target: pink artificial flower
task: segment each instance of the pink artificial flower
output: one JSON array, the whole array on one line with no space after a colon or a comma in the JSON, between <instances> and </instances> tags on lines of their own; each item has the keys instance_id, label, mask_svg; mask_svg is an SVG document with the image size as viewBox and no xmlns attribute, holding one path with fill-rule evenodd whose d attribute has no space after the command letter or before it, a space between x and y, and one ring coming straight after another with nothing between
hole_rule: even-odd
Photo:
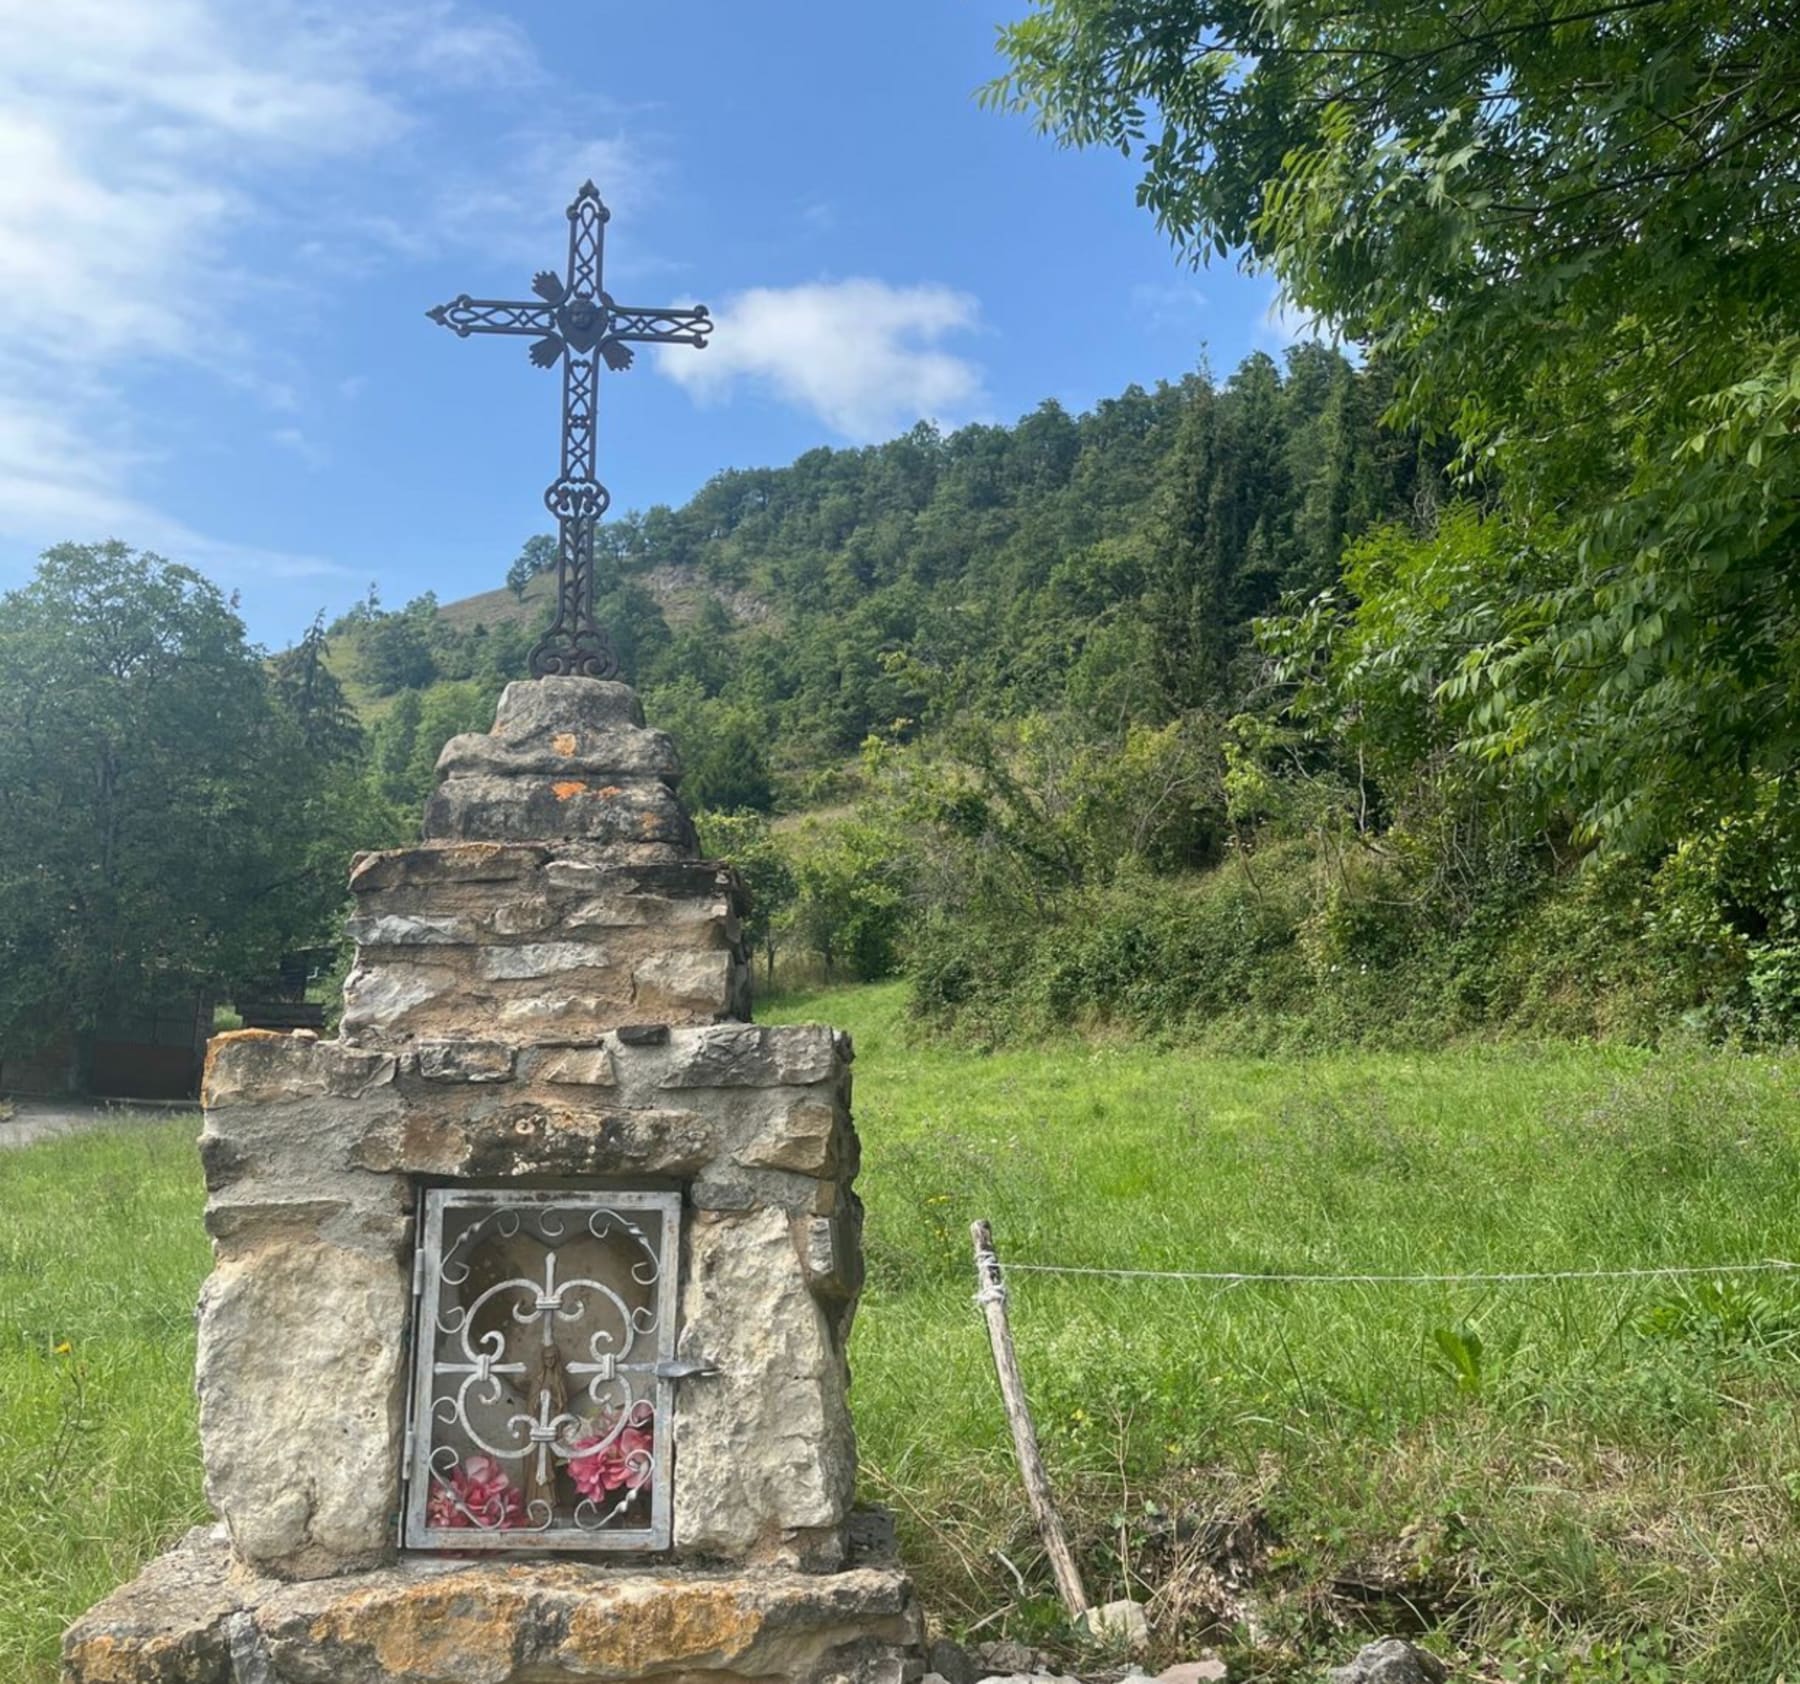
<instances>
[{"instance_id":1,"label":"pink artificial flower","mask_svg":"<svg viewBox=\"0 0 1800 1684\"><path fill-rule=\"evenodd\" d=\"M575 1443L568 1465L571 1476L585 1498L600 1503L611 1493L628 1491L635 1494L649 1486L653 1472L652 1440L653 1408L648 1402L640 1402L631 1408L625 1425L609 1439L616 1423L616 1416L604 1418Z\"/></svg>"},{"instance_id":2,"label":"pink artificial flower","mask_svg":"<svg viewBox=\"0 0 1800 1684\"><path fill-rule=\"evenodd\" d=\"M475 1455L453 1470L447 1483L441 1476L435 1478L427 1503L427 1525L434 1528L477 1528L493 1530L510 1529L524 1524L523 1495L513 1484L508 1474L489 1456Z\"/></svg>"}]
</instances>

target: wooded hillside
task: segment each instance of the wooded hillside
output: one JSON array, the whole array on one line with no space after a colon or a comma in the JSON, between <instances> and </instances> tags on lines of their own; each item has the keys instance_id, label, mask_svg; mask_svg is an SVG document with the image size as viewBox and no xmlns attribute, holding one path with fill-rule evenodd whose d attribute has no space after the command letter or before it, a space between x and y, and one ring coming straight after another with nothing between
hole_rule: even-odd
<instances>
[{"instance_id":1,"label":"wooded hillside","mask_svg":"<svg viewBox=\"0 0 1800 1684\"><path fill-rule=\"evenodd\" d=\"M1001 1041L1050 1023L1117 1021L1252 1042L1435 1041L1473 1033L1785 1035L1800 996L1780 781L1747 780L1722 802L1673 809L1657 834L1605 835L1588 827L1580 806L1473 749L1457 672L1480 625L1455 628L1456 592L1498 565L1508 537L1483 496L1445 471L1456 449L1382 423L1394 400L1383 371L1312 344L1251 360L1221 383L1204 374L1110 399L1077 417L1048 402L1012 427L918 428L879 447L812 451L789 467L723 473L684 507L628 515L603 528L604 615L652 719L676 736L709 845L739 861L759 895L756 936L767 960L844 975L910 974L918 1011L961 1032ZM404 825L426 795L438 747L451 731L482 728L548 609L547 540L526 543L503 590L442 608L427 596L393 613L369 604L333 626L332 656L370 723L369 777Z\"/></svg>"},{"instance_id":2,"label":"wooded hillside","mask_svg":"<svg viewBox=\"0 0 1800 1684\"><path fill-rule=\"evenodd\" d=\"M1424 492L1413 445L1377 427L1386 392L1332 351L1312 345L1290 352L1285 370L1259 354L1221 385L1199 373L1149 392L1134 387L1077 418L1050 401L1012 427L974 425L944 436L926 423L879 447L811 451L789 467L725 472L683 507L630 514L601 528L602 615L655 720L675 733L689 765L688 798L708 809L800 808L840 789L839 771L870 736L907 742L949 706L974 706L994 718L1071 705L1101 721L1166 721L1195 706L1224 707L1242 689L1249 622L1292 591L1308 595L1334 581L1343 540L1380 519L1409 514ZM459 723L481 717L487 701L438 694L445 682L491 687L523 671L523 648L547 609L547 544L533 540L519 559L511 590L440 607L426 598L395 614L357 613L335 626L334 664L357 684L395 800L422 798L430 768L415 735L436 736L447 708Z\"/></svg>"}]
</instances>

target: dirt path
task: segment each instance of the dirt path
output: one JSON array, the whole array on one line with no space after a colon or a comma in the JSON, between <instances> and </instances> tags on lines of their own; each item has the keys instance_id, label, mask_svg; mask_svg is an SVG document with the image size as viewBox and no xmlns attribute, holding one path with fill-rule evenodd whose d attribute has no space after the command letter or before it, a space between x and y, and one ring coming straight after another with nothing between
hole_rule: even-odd
<instances>
[{"instance_id":1,"label":"dirt path","mask_svg":"<svg viewBox=\"0 0 1800 1684\"><path fill-rule=\"evenodd\" d=\"M24 1098L0 1103L0 1150L24 1146L106 1125L151 1121L188 1111L198 1111L198 1101L144 1102L120 1100L46 1100Z\"/></svg>"}]
</instances>

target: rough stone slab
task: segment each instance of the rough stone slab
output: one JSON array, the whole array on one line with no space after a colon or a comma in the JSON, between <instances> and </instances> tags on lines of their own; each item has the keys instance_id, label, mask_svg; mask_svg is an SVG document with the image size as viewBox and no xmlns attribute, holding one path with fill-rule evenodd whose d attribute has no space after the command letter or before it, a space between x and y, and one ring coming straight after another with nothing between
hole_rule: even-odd
<instances>
[{"instance_id":1,"label":"rough stone slab","mask_svg":"<svg viewBox=\"0 0 1800 1684\"><path fill-rule=\"evenodd\" d=\"M503 904L490 913L484 922L485 931L499 937L540 933L559 922L559 912L547 896L533 895L521 897Z\"/></svg>"},{"instance_id":2,"label":"rough stone slab","mask_svg":"<svg viewBox=\"0 0 1800 1684\"><path fill-rule=\"evenodd\" d=\"M817 1295L844 1298L853 1297L861 1288L861 1269L853 1226L847 1233L843 1215L835 1214L805 1218L800 1237L811 1290Z\"/></svg>"},{"instance_id":3,"label":"rough stone slab","mask_svg":"<svg viewBox=\"0 0 1800 1684\"><path fill-rule=\"evenodd\" d=\"M1156 1684L1224 1684L1229 1675L1227 1664L1215 1656L1207 1656L1196 1661L1181 1663L1165 1668L1155 1676Z\"/></svg>"},{"instance_id":4,"label":"rough stone slab","mask_svg":"<svg viewBox=\"0 0 1800 1684\"><path fill-rule=\"evenodd\" d=\"M697 845L693 826L672 789L662 782L646 780L612 781L605 778L457 775L442 783L426 803L422 828L427 839L522 841L574 838L614 845L655 845L668 859L694 855Z\"/></svg>"},{"instance_id":5,"label":"rough stone slab","mask_svg":"<svg viewBox=\"0 0 1800 1684\"><path fill-rule=\"evenodd\" d=\"M735 1172L710 1163L689 1187L689 1201L696 1211L743 1211L771 1208L802 1216L829 1214L836 1204L836 1183L790 1172L753 1170Z\"/></svg>"},{"instance_id":6,"label":"rough stone slab","mask_svg":"<svg viewBox=\"0 0 1800 1684\"><path fill-rule=\"evenodd\" d=\"M494 1106L465 1119L416 1109L401 1117L385 1117L368 1129L350 1150L351 1163L372 1172L506 1181L531 1176L695 1175L719 1149L712 1126L693 1112L672 1110L605 1110L524 1100Z\"/></svg>"},{"instance_id":7,"label":"rough stone slab","mask_svg":"<svg viewBox=\"0 0 1800 1684\"><path fill-rule=\"evenodd\" d=\"M202 1293L196 1374L207 1499L228 1525L238 1553L261 1570L290 1577L322 1576L383 1559L390 1551L397 1504L406 1318L410 1300L408 1272L400 1258L306 1241L275 1241L219 1262Z\"/></svg>"},{"instance_id":8,"label":"rough stone slab","mask_svg":"<svg viewBox=\"0 0 1800 1684\"><path fill-rule=\"evenodd\" d=\"M64 1637L64 1678L77 1684L232 1684L228 1623L242 1608L242 1588L230 1579L228 1550L205 1528L194 1529L173 1549L151 1561L139 1575L79 1618Z\"/></svg>"},{"instance_id":9,"label":"rough stone slab","mask_svg":"<svg viewBox=\"0 0 1800 1684\"><path fill-rule=\"evenodd\" d=\"M1365 1646L1349 1664L1331 1669L1328 1675L1330 1684L1443 1684L1448 1677L1448 1668L1438 1657L1401 1639L1389 1638Z\"/></svg>"},{"instance_id":10,"label":"rough stone slab","mask_svg":"<svg viewBox=\"0 0 1800 1684\"><path fill-rule=\"evenodd\" d=\"M422 1042L417 1049L418 1074L427 1081L442 1082L494 1083L511 1080L514 1071L515 1050L504 1043L482 1040Z\"/></svg>"},{"instance_id":11,"label":"rough stone slab","mask_svg":"<svg viewBox=\"0 0 1800 1684\"><path fill-rule=\"evenodd\" d=\"M697 952L665 952L653 955L635 966L632 973L633 1004L639 1010L654 1014L723 1017L732 1009L735 971L742 967L734 954L727 949Z\"/></svg>"},{"instance_id":12,"label":"rough stone slab","mask_svg":"<svg viewBox=\"0 0 1800 1684\"><path fill-rule=\"evenodd\" d=\"M497 1014L500 1028L535 1042L563 1041L598 1033L620 1003L617 999L594 994L540 994L502 1003Z\"/></svg>"},{"instance_id":13,"label":"rough stone slab","mask_svg":"<svg viewBox=\"0 0 1800 1684\"><path fill-rule=\"evenodd\" d=\"M558 1085L614 1086L616 1080L611 1053L603 1047L587 1047L545 1048L534 1057L529 1074L533 1080Z\"/></svg>"},{"instance_id":14,"label":"rough stone slab","mask_svg":"<svg viewBox=\"0 0 1800 1684\"><path fill-rule=\"evenodd\" d=\"M848 1375L833 1323L810 1290L787 1215L765 1208L741 1214L695 1213L691 1219L680 1353L716 1362L721 1372L676 1388L675 1547L744 1558L792 1559L822 1537L841 1536L854 1486L855 1446L847 1404Z\"/></svg>"},{"instance_id":15,"label":"rough stone slab","mask_svg":"<svg viewBox=\"0 0 1800 1684\"><path fill-rule=\"evenodd\" d=\"M1088 1608L1076 1623L1089 1637L1101 1643L1123 1647L1131 1654L1142 1654L1148 1647L1152 1636L1145 1606L1136 1600L1125 1598Z\"/></svg>"},{"instance_id":16,"label":"rough stone slab","mask_svg":"<svg viewBox=\"0 0 1800 1684\"><path fill-rule=\"evenodd\" d=\"M488 980L518 980L537 979L578 969L607 969L617 962L617 951L612 945L598 942L560 940L484 949L478 959L479 974Z\"/></svg>"},{"instance_id":17,"label":"rough stone slab","mask_svg":"<svg viewBox=\"0 0 1800 1684\"><path fill-rule=\"evenodd\" d=\"M614 893L592 895L572 904L562 913L562 921L568 929L622 929L665 928L717 924L723 929L731 928L734 917L733 902L714 889L701 897L679 899L627 890Z\"/></svg>"},{"instance_id":18,"label":"rough stone slab","mask_svg":"<svg viewBox=\"0 0 1800 1684\"><path fill-rule=\"evenodd\" d=\"M738 1574L561 1562L511 1563L418 1559L329 1581L289 1585L234 1569L227 1546L213 1533L198 1529L70 1627L63 1650L65 1684L544 1684L627 1684L651 1678L790 1681L794 1684L902 1684L919 1676L922 1621L907 1577L889 1564L823 1575L769 1570Z\"/></svg>"},{"instance_id":19,"label":"rough stone slab","mask_svg":"<svg viewBox=\"0 0 1800 1684\"><path fill-rule=\"evenodd\" d=\"M980 1684L1083 1684L1082 1680L1070 1675L1047 1672L1031 1672L1027 1673L988 1674Z\"/></svg>"},{"instance_id":20,"label":"rough stone slab","mask_svg":"<svg viewBox=\"0 0 1800 1684\"><path fill-rule=\"evenodd\" d=\"M272 1243L283 1244L321 1242L329 1248L364 1251L381 1258L409 1258L413 1224L402 1189L397 1189L385 1210L350 1200L216 1196L208 1200L204 1215L205 1231L214 1239L216 1260L221 1263Z\"/></svg>"},{"instance_id":21,"label":"rough stone slab","mask_svg":"<svg viewBox=\"0 0 1800 1684\"><path fill-rule=\"evenodd\" d=\"M459 973L452 968L411 963L372 964L360 959L346 978L341 1033L351 1041L394 1034L417 1009L452 995L458 989Z\"/></svg>"},{"instance_id":22,"label":"rough stone slab","mask_svg":"<svg viewBox=\"0 0 1800 1684\"><path fill-rule=\"evenodd\" d=\"M448 739L435 767L439 778L541 776L659 780L672 784L679 781L682 766L672 740L662 731L627 725L615 725L600 730L556 727L511 742L494 735L464 734Z\"/></svg>"},{"instance_id":23,"label":"rough stone slab","mask_svg":"<svg viewBox=\"0 0 1800 1684\"><path fill-rule=\"evenodd\" d=\"M427 884L516 881L536 875L550 855L549 848L539 843L505 843L493 841L474 841L365 853L353 860L349 886L355 894Z\"/></svg>"},{"instance_id":24,"label":"rough stone slab","mask_svg":"<svg viewBox=\"0 0 1800 1684\"><path fill-rule=\"evenodd\" d=\"M740 1166L783 1170L824 1177L837 1172L841 1134L847 1130L847 1117L837 1105L807 1096L784 1109L734 1155Z\"/></svg>"},{"instance_id":25,"label":"rough stone slab","mask_svg":"<svg viewBox=\"0 0 1800 1684\"><path fill-rule=\"evenodd\" d=\"M454 916L427 916L390 913L371 916L353 915L345 920L345 933L361 947L456 946L468 945L478 940L479 932L467 919Z\"/></svg>"},{"instance_id":26,"label":"rough stone slab","mask_svg":"<svg viewBox=\"0 0 1800 1684\"><path fill-rule=\"evenodd\" d=\"M670 901L713 900L723 896L735 899L745 893L734 868L725 862L695 858L669 861L624 861L604 850L577 844L563 844L544 868L544 880L549 890L587 896L609 895L622 893L648 896Z\"/></svg>"},{"instance_id":27,"label":"rough stone slab","mask_svg":"<svg viewBox=\"0 0 1800 1684\"><path fill-rule=\"evenodd\" d=\"M217 1035L209 1042L202 1088L202 1106L209 1110L247 1104L259 1104L327 1094L356 1098L393 1081L397 1068L391 1055L269 1030L237 1030Z\"/></svg>"},{"instance_id":28,"label":"rough stone slab","mask_svg":"<svg viewBox=\"0 0 1800 1684\"><path fill-rule=\"evenodd\" d=\"M364 1130L384 1118L397 1119L406 1107L399 1085L388 1083L359 1096L311 1094L210 1108L204 1114L199 1150L209 1192L216 1195L228 1189L237 1202L319 1199L377 1211L392 1208L397 1200L393 1190L356 1172L347 1151Z\"/></svg>"},{"instance_id":29,"label":"rough stone slab","mask_svg":"<svg viewBox=\"0 0 1800 1684\"><path fill-rule=\"evenodd\" d=\"M811 1084L828 1080L839 1073L839 1051L833 1031L822 1025L764 1026L747 1024L712 1026L679 1043L673 1067L663 1076L660 1085L666 1088L746 1087Z\"/></svg>"},{"instance_id":30,"label":"rough stone slab","mask_svg":"<svg viewBox=\"0 0 1800 1684\"><path fill-rule=\"evenodd\" d=\"M522 742L562 732L603 733L617 726L644 727L646 718L636 690L624 682L576 676L551 676L510 682L503 690L497 706L493 735L507 741Z\"/></svg>"}]
</instances>

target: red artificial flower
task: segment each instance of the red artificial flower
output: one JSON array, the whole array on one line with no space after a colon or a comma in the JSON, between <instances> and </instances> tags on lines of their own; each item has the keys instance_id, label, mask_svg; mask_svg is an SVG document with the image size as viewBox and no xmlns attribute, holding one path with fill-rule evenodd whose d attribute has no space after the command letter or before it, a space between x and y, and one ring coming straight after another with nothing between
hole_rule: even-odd
<instances>
[{"instance_id":1,"label":"red artificial flower","mask_svg":"<svg viewBox=\"0 0 1800 1684\"><path fill-rule=\"evenodd\" d=\"M653 1472L653 1408L647 1401L632 1406L624 1425L615 1431L617 1416L604 1419L573 1445L574 1452L567 1466L582 1496L599 1503L615 1492L637 1492L649 1487Z\"/></svg>"},{"instance_id":2,"label":"red artificial flower","mask_svg":"<svg viewBox=\"0 0 1800 1684\"><path fill-rule=\"evenodd\" d=\"M433 1528L474 1528L497 1530L516 1528L524 1523L523 1495L513 1484L509 1475L489 1456L475 1455L453 1470L447 1483L441 1476L435 1477L427 1504L427 1525Z\"/></svg>"}]
</instances>

